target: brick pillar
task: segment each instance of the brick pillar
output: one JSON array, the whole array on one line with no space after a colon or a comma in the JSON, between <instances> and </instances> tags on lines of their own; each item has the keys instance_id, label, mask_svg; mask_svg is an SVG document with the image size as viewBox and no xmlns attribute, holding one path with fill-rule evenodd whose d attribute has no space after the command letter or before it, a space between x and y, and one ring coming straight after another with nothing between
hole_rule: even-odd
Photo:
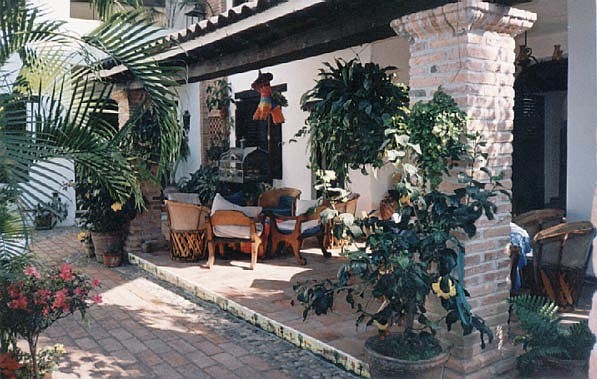
<instances>
[{"instance_id":1,"label":"brick pillar","mask_svg":"<svg viewBox=\"0 0 597 379\"><path fill-rule=\"evenodd\" d=\"M130 223L128 233L125 239L124 248L125 253L137 253L141 251L144 242L151 241L154 246L162 246L166 243L163 235L161 231L161 224L162 190L160 186L148 181L141 183L141 188L143 195L146 200L146 209L135 217ZM118 116L119 126L121 129L129 119L134 110L146 100L146 92L142 89L129 90L125 89L120 89L112 93L112 98L118 103Z\"/></svg>"},{"instance_id":2,"label":"brick pillar","mask_svg":"<svg viewBox=\"0 0 597 379\"><path fill-rule=\"evenodd\" d=\"M489 161L485 164L495 172L505 171L504 186L511 189L511 164L514 93L514 74L515 42L513 37L531 27L536 18L535 14L509 7L491 4L476 0L464 0L437 8L408 15L393 21L391 25L398 35L407 37L410 41L410 95L413 102L430 98L439 86L454 98L462 109L468 114L468 130L481 132L488 143ZM464 337L458 330L445 336L454 345L445 377L487 378L497 376L513 368L514 360L507 334L509 283L509 261L507 247L509 240L511 205L507 197L497 198L498 210L493 221L479 220L477 236L465 242L466 252L465 284L471 295L470 302L473 312L484 318L494 333L496 340L481 351L478 332Z\"/></svg>"}]
</instances>

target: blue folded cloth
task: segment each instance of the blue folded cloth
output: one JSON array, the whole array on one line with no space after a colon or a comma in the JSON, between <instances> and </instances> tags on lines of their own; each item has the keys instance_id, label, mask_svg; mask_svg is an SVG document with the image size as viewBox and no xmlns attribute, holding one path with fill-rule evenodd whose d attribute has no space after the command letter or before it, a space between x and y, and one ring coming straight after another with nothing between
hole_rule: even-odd
<instances>
[{"instance_id":1,"label":"blue folded cloth","mask_svg":"<svg viewBox=\"0 0 597 379\"><path fill-rule=\"evenodd\" d=\"M511 245L518 246L521 250L521 255L518 261L517 268L515 272L514 283L512 283L512 288L514 293L518 292L522 285L522 272L523 268L527 265L527 254L531 254L532 252L529 235L527 231L518 225L514 223L510 223L511 230L510 235L510 241Z\"/></svg>"}]
</instances>

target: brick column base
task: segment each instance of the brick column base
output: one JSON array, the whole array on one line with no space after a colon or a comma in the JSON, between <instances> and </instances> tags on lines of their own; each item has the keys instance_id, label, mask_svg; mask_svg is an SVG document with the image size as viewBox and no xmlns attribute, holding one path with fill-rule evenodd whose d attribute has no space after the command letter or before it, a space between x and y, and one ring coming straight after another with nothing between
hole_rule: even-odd
<instances>
[{"instance_id":1,"label":"brick column base","mask_svg":"<svg viewBox=\"0 0 597 379\"><path fill-rule=\"evenodd\" d=\"M514 36L531 27L536 18L534 14L509 7L491 4L476 0L464 0L459 2L405 16L392 22L395 32L410 39L410 95L413 102L430 98L440 85L446 93L454 97L458 104L468 115L468 129L472 132L480 132L488 143L489 162L481 162L495 173L504 171L505 177L502 184L511 189L511 165L514 92L514 73L515 47ZM514 357L508 337L508 305L506 301L509 295L509 261L507 248L509 240L511 213L511 205L508 197L502 196L497 199L498 210L493 221L482 219L477 224L478 229L476 237L466 241L465 284L471 295L470 302L473 312L484 318L494 332L495 340L482 351L478 333L464 336L456 330L444 336L453 346L445 378L485 378L499 376L513 368ZM445 183L445 188L452 188L453 183Z\"/></svg>"},{"instance_id":2,"label":"brick column base","mask_svg":"<svg viewBox=\"0 0 597 379\"><path fill-rule=\"evenodd\" d=\"M167 242L162 232L161 217L161 210L162 206L161 195L161 187L153 183L146 182L141 185L143 195L146 200L146 209L135 217L130 223L128 233L125 239L124 249L125 253L138 253L143 251L143 244L147 242L151 242L152 246L165 246Z\"/></svg>"}]
</instances>

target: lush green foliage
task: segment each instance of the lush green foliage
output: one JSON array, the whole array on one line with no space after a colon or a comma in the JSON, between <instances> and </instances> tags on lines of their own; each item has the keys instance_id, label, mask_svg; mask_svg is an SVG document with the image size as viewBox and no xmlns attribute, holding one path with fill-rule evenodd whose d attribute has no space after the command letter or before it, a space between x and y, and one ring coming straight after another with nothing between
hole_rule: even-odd
<instances>
[{"instance_id":1,"label":"lush green foliage","mask_svg":"<svg viewBox=\"0 0 597 379\"><path fill-rule=\"evenodd\" d=\"M198 193L202 204L208 204L214 198L216 193L221 192L222 186L221 182L219 180L218 167L210 166L202 166L188 177L185 177L180 180L177 186L181 192Z\"/></svg>"},{"instance_id":2,"label":"lush green foliage","mask_svg":"<svg viewBox=\"0 0 597 379\"><path fill-rule=\"evenodd\" d=\"M435 93L429 102L416 102L407 117L401 114L395 115L392 119L392 128L385 131L388 138L387 152L390 161L403 158L402 154L406 154L401 143L404 138L408 136L408 143L418 147L416 158L417 170L410 170L404 174L412 174L416 173L434 189L441 183L443 174L447 174L453 160L460 160L466 153L466 146L465 139L474 137L466 134L463 128L467 116L458 107L455 100L440 90Z\"/></svg>"},{"instance_id":3,"label":"lush green foliage","mask_svg":"<svg viewBox=\"0 0 597 379\"><path fill-rule=\"evenodd\" d=\"M517 357L517 366L525 376L541 364L544 357L554 357L563 359L588 360L596 340L595 336L590 330L586 321L575 323L563 323L558 313L558 308L556 304L547 298L536 296L521 295L510 299L512 310L517 317L526 334L515 337L515 343L522 343L525 353Z\"/></svg>"},{"instance_id":4,"label":"lush green foliage","mask_svg":"<svg viewBox=\"0 0 597 379\"><path fill-rule=\"evenodd\" d=\"M35 222L36 228L52 228L59 222L64 220L68 213L67 208L65 203L63 203L57 192L54 192L50 201L37 204L35 211Z\"/></svg>"},{"instance_id":5,"label":"lush green foliage","mask_svg":"<svg viewBox=\"0 0 597 379\"><path fill-rule=\"evenodd\" d=\"M6 74L0 85L0 151L0 176L5 184L1 200L7 211L2 215L24 219L23 210L34 209L36 204L51 202L51 194L69 181L68 176L63 173L73 168L68 161L56 159L63 158L75 162L78 179L88 179L109 193L112 199L121 203L132 197L139 208L143 201L138 184L138 172L132 163L140 160L124 154L120 148L126 140L142 110L151 109L156 125L160 128L159 163L161 174L168 164L178 156L182 133L175 116L172 111L175 107L174 96L168 87L173 67L160 65L146 58L156 50L155 39L160 38L159 30L145 20L139 12L129 9L126 14L113 13L114 8L106 14L106 22L99 28L82 38L62 32L63 22L39 19L40 10L23 0L0 0L0 66ZM111 65L123 65L146 92L144 104L123 129L117 130L104 119L103 115L115 112L111 107L112 84L101 79L100 70ZM0 255L4 257L16 255L25 243L2 244ZM111 7L112 0L98 0L96 4ZM2 228L1 232L4 239L15 230ZM15 238L26 241L27 235L23 229ZM14 224L1 221L0 227Z\"/></svg>"},{"instance_id":6,"label":"lush green foliage","mask_svg":"<svg viewBox=\"0 0 597 379\"><path fill-rule=\"evenodd\" d=\"M77 207L85 212L81 217L84 229L102 233L108 232L123 231L127 223L135 217L136 211L134 201L130 199L124 202L120 202L112 198L112 197L106 189L90 181L81 181L76 184L77 196Z\"/></svg>"},{"instance_id":7,"label":"lush green foliage","mask_svg":"<svg viewBox=\"0 0 597 379\"><path fill-rule=\"evenodd\" d=\"M225 79L220 79L211 84L207 86L206 93L206 105L209 111L227 109L234 101L232 97L232 89L230 83Z\"/></svg>"},{"instance_id":8,"label":"lush green foliage","mask_svg":"<svg viewBox=\"0 0 597 379\"><path fill-rule=\"evenodd\" d=\"M373 63L364 64L354 59L349 61L336 60L335 66L325 62L326 69L320 70L319 77L314 88L303 95L301 102L303 106L309 105L310 113L303 128L297 133L297 137L308 134L311 148L311 168L316 169L326 169L336 172L340 186L346 186L349 169L359 169L366 174L366 166L381 167L383 163L383 152L381 148L385 138L385 132L391 121L391 116L405 112L408 99L406 87L392 84L392 76L387 73L392 67L383 68Z\"/></svg>"},{"instance_id":9,"label":"lush green foliage","mask_svg":"<svg viewBox=\"0 0 597 379\"><path fill-rule=\"evenodd\" d=\"M351 217L339 217L341 223L335 223L334 233L340 238L351 238L355 241L365 240L365 244L353 251L344 251L348 261L339 268L337 279L302 283L295 286L297 298L304 306L304 318L311 312L324 314L331 310L336 296L341 292L346 293L346 300L358 312L357 324L365 322L385 332L393 325L401 324L408 339L421 338L419 359L426 358L436 345L423 343L440 328L439 321L428 319L425 305L429 293L435 293L447 313L443 319L449 331L457 321L466 335L478 329L483 347L487 336L491 342L493 335L482 319L472 313L466 299L468 293L463 285L464 269L464 245L456 236L466 234L469 238L476 234L475 221L484 216L492 220L496 207L492 200L500 188L499 177L492 176L486 168L474 173L472 168L480 157L488 158L480 149L485 145L477 138L472 140L473 146L468 146L459 142L461 138L473 138L464 131L466 126L464 117L418 117L410 121L404 111L392 116L394 126L386 131L387 139L383 144L386 156L396 166L400 179L395 189L399 200L397 212L391 220L383 221L374 217L355 220ZM468 164L468 169L458 172L460 187L452 193L444 193L436 190L436 181L444 174L450 174L448 168L455 156ZM417 105L416 109L434 109L434 115L460 114L450 97L439 92L430 103ZM450 130L450 143L445 147L442 141L446 130ZM335 217L334 212L322 212L322 218ZM400 356L400 350L409 351L406 346L394 350L394 356ZM418 138L421 143L429 144L425 148L411 140Z\"/></svg>"}]
</instances>

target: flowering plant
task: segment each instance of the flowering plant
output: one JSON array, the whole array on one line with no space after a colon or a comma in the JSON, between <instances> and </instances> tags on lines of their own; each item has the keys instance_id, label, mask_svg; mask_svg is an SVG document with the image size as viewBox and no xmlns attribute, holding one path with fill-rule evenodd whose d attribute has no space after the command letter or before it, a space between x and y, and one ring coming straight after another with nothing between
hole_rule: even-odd
<instances>
[{"instance_id":1,"label":"flowering plant","mask_svg":"<svg viewBox=\"0 0 597 379\"><path fill-rule=\"evenodd\" d=\"M77 184L77 205L79 209L86 211L82 216L84 228L94 232L107 232L122 231L128 221L135 217L136 211L133 201L128 201L124 203L114 200L106 189L94 183L84 181Z\"/></svg>"},{"instance_id":2,"label":"flowering plant","mask_svg":"<svg viewBox=\"0 0 597 379\"><path fill-rule=\"evenodd\" d=\"M39 334L59 319L66 317L78 311L84 319L90 306L101 302L101 296L97 294L92 295L92 291L100 285L99 280L92 280L85 274L73 271L69 264L65 263L56 268L41 273L33 266L26 266L21 274L9 280L6 286L0 289L0 311L2 315L3 329L7 329L25 339L29 346L29 355L16 354L21 362L25 362L30 369L33 378L37 378L51 367L51 362L55 362L61 355L63 349L52 348L37 352L37 343Z\"/></svg>"}]
</instances>

